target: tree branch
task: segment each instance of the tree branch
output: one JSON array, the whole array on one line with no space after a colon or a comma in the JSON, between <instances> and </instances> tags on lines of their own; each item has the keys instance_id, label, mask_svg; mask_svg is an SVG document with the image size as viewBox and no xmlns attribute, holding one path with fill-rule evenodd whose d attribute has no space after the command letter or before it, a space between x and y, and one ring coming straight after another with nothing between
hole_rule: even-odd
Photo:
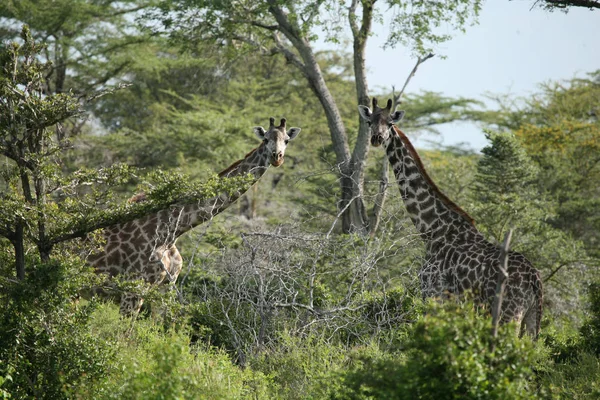
<instances>
[{"instance_id":1,"label":"tree branch","mask_svg":"<svg viewBox=\"0 0 600 400\"><path fill-rule=\"evenodd\" d=\"M306 72L306 66L302 60L295 54L286 47L277 33L273 33L273 39L275 43L277 51L282 54L283 54L287 61L299 69L302 74L304 74L307 79L310 79Z\"/></svg>"},{"instance_id":2,"label":"tree branch","mask_svg":"<svg viewBox=\"0 0 600 400\"><path fill-rule=\"evenodd\" d=\"M546 8L559 8L564 9L572 6L575 7L580 7L592 9L595 8L600 9L600 1L588 0L543 0L546 4Z\"/></svg>"},{"instance_id":3,"label":"tree branch","mask_svg":"<svg viewBox=\"0 0 600 400\"><path fill-rule=\"evenodd\" d=\"M499 323L501 316L501 309L506 282L509 276L507 271L508 269L508 262L509 248L513 230L509 229L505 236L504 242L501 249L500 258L498 266L498 277L495 298L492 307L492 332L491 351L494 351L495 347Z\"/></svg>"},{"instance_id":4,"label":"tree branch","mask_svg":"<svg viewBox=\"0 0 600 400\"><path fill-rule=\"evenodd\" d=\"M378 228L386 198L387 193L387 189L389 185L388 173L389 169L389 160L385 155L383 158L383 163L381 171L381 176L379 185L379 189L375 197L369 225L370 235L374 236Z\"/></svg>"},{"instance_id":5,"label":"tree branch","mask_svg":"<svg viewBox=\"0 0 600 400\"><path fill-rule=\"evenodd\" d=\"M430 53L424 57L419 57L413 69L407 78L400 92L395 96L394 90L394 86L392 86L393 99L393 103L392 110L394 110L397 105L401 104L401 97L404 93L407 86L410 81L415 75L419 66L430 58L434 57L434 53Z\"/></svg>"}]
</instances>

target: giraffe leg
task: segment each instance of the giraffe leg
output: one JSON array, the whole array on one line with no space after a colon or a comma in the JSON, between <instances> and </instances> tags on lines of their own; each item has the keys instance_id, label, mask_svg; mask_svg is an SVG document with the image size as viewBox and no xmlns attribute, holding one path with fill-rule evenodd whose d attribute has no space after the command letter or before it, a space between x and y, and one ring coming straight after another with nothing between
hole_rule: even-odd
<instances>
[{"instance_id":1,"label":"giraffe leg","mask_svg":"<svg viewBox=\"0 0 600 400\"><path fill-rule=\"evenodd\" d=\"M128 317L137 317L144 301L142 297L139 296L132 293L125 293L121 295L120 306L120 311L121 315Z\"/></svg>"},{"instance_id":2,"label":"giraffe leg","mask_svg":"<svg viewBox=\"0 0 600 400\"><path fill-rule=\"evenodd\" d=\"M521 331L521 337L525 333L532 337L534 339L536 339L538 334L538 309L535 307L530 307L527 311L523 319L523 323Z\"/></svg>"}]
</instances>

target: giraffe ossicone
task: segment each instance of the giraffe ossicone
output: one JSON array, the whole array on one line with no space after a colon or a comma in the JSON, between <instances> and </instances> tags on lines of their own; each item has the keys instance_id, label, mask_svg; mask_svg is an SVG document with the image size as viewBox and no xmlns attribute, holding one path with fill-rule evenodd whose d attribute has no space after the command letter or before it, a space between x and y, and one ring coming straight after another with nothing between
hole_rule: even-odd
<instances>
[{"instance_id":1,"label":"giraffe ossicone","mask_svg":"<svg viewBox=\"0 0 600 400\"><path fill-rule=\"evenodd\" d=\"M268 131L261 126L253 127L254 132L262 142L259 146L217 175L228 178L252 174L250 183L232 193L227 191L208 199L200 199L170 206L166 208L131 221L115 225L104 229L103 234L106 242L102 250L89 256L88 263L99 273L114 277L119 276L128 280L142 280L153 285L175 282L182 268L183 260L175 245L177 238L193 228L209 220L227 208L256 183L271 165L277 167L284 163L285 152L288 142L297 137L301 129L296 127L286 130L286 119L282 118L279 125L275 127L275 119L271 116ZM134 316L138 314L143 302L143 297L130 293L121 293L120 298L120 312L125 315ZM144 193L133 196L129 201L136 202L146 201Z\"/></svg>"},{"instance_id":2,"label":"giraffe ossicone","mask_svg":"<svg viewBox=\"0 0 600 400\"><path fill-rule=\"evenodd\" d=\"M424 297L444 297L448 294L459 295L470 290L480 303L493 305L500 263L501 249L484 238L475 226L472 218L439 190L427 173L416 151L406 135L396 125L404 115L404 111L392 110L392 99L388 100L385 108L378 107L377 99L373 98L373 110L363 105L358 105L360 117L371 127L371 144L376 147L382 145L385 150L393 171L409 216L426 245L425 261L419 272L422 293ZM510 252L508 258L508 278L501 310L501 322L514 321L521 325L521 330L536 338L540 331L543 295L541 275L521 253Z\"/></svg>"}]
</instances>

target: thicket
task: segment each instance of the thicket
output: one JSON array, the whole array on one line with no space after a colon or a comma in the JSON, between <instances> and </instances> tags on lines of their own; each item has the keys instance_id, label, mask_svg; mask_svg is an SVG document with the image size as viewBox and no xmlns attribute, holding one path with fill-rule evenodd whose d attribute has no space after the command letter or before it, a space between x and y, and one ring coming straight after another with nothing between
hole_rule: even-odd
<instances>
[{"instance_id":1,"label":"thicket","mask_svg":"<svg viewBox=\"0 0 600 400\"><path fill-rule=\"evenodd\" d=\"M546 298L542 334L537 342L516 337L514 325L503 326L492 347L490 316L470 303L422 303L417 277L424 250L407 217L392 179L378 231L371 236L341 234L337 220L338 178L326 121L298 72L290 71L281 59L246 55L242 62L229 63L225 53L204 53L200 43L181 56L175 45L144 37L136 48L148 58L130 62L128 52L114 53L131 68L127 78L133 87L97 97L102 87L76 86L99 72L85 65L59 83L83 95L92 88L95 95L79 97L44 83L61 69L38 62L45 48L35 43L24 29L20 45L4 45L0 81L1 196L0 243L0 398L207 398L342 398L597 398L600 394L600 287L598 283L597 208L600 172L598 162L600 90L598 73L560 85L543 86L540 96L475 117L489 123L488 144L481 155L458 148L421 152L426 168L445 193L476 218L478 227L492 240L500 241L508 228L517 228L513 246L543 272ZM76 301L81 290L100 283L84 262L87 244L69 237L164 206L178 197L216 191L213 173L242 157L254 144L249 127L262 124L274 111L311 134L291 145L282 168L270 171L247 196L221 216L177 242L186 263L173 292L152 297L162 310L160 314L147 308L135 323L120 317L115 306L97 299ZM346 72L351 63L347 56L328 51L318 55L349 129L358 129L352 85ZM448 110L470 119L470 110L452 108L464 102L430 93L406 95L408 134L414 134L428 125L427 114L433 110ZM365 196L377 196L383 154L372 152L366 167ZM98 126L70 118L82 108L92 111L102 125L103 134L96 134ZM128 205L124 200L141 187L149 193L150 203ZM115 44L117 49L135 46L135 41ZM119 76L115 68L105 82ZM197 54L211 54L200 61Z\"/></svg>"}]
</instances>

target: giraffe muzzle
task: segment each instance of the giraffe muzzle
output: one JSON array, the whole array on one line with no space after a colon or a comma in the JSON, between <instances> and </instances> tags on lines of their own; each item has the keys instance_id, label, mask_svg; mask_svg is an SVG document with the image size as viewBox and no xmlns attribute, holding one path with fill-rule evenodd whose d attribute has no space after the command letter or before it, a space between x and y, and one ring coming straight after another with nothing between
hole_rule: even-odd
<instances>
[{"instance_id":1,"label":"giraffe muzzle","mask_svg":"<svg viewBox=\"0 0 600 400\"><path fill-rule=\"evenodd\" d=\"M375 135L371 137L371 145L375 147L376 147L380 146L383 142L383 137L380 135Z\"/></svg>"},{"instance_id":2,"label":"giraffe muzzle","mask_svg":"<svg viewBox=\"0 0 600 400\"><path fill-rule=\"evenodd\" d=\"M278 167L284 163L284 157L282 153L280 152L278 153L273 153L271 159L271 165L275 166L273 167Z\"/></svg>"}]
</instances>

